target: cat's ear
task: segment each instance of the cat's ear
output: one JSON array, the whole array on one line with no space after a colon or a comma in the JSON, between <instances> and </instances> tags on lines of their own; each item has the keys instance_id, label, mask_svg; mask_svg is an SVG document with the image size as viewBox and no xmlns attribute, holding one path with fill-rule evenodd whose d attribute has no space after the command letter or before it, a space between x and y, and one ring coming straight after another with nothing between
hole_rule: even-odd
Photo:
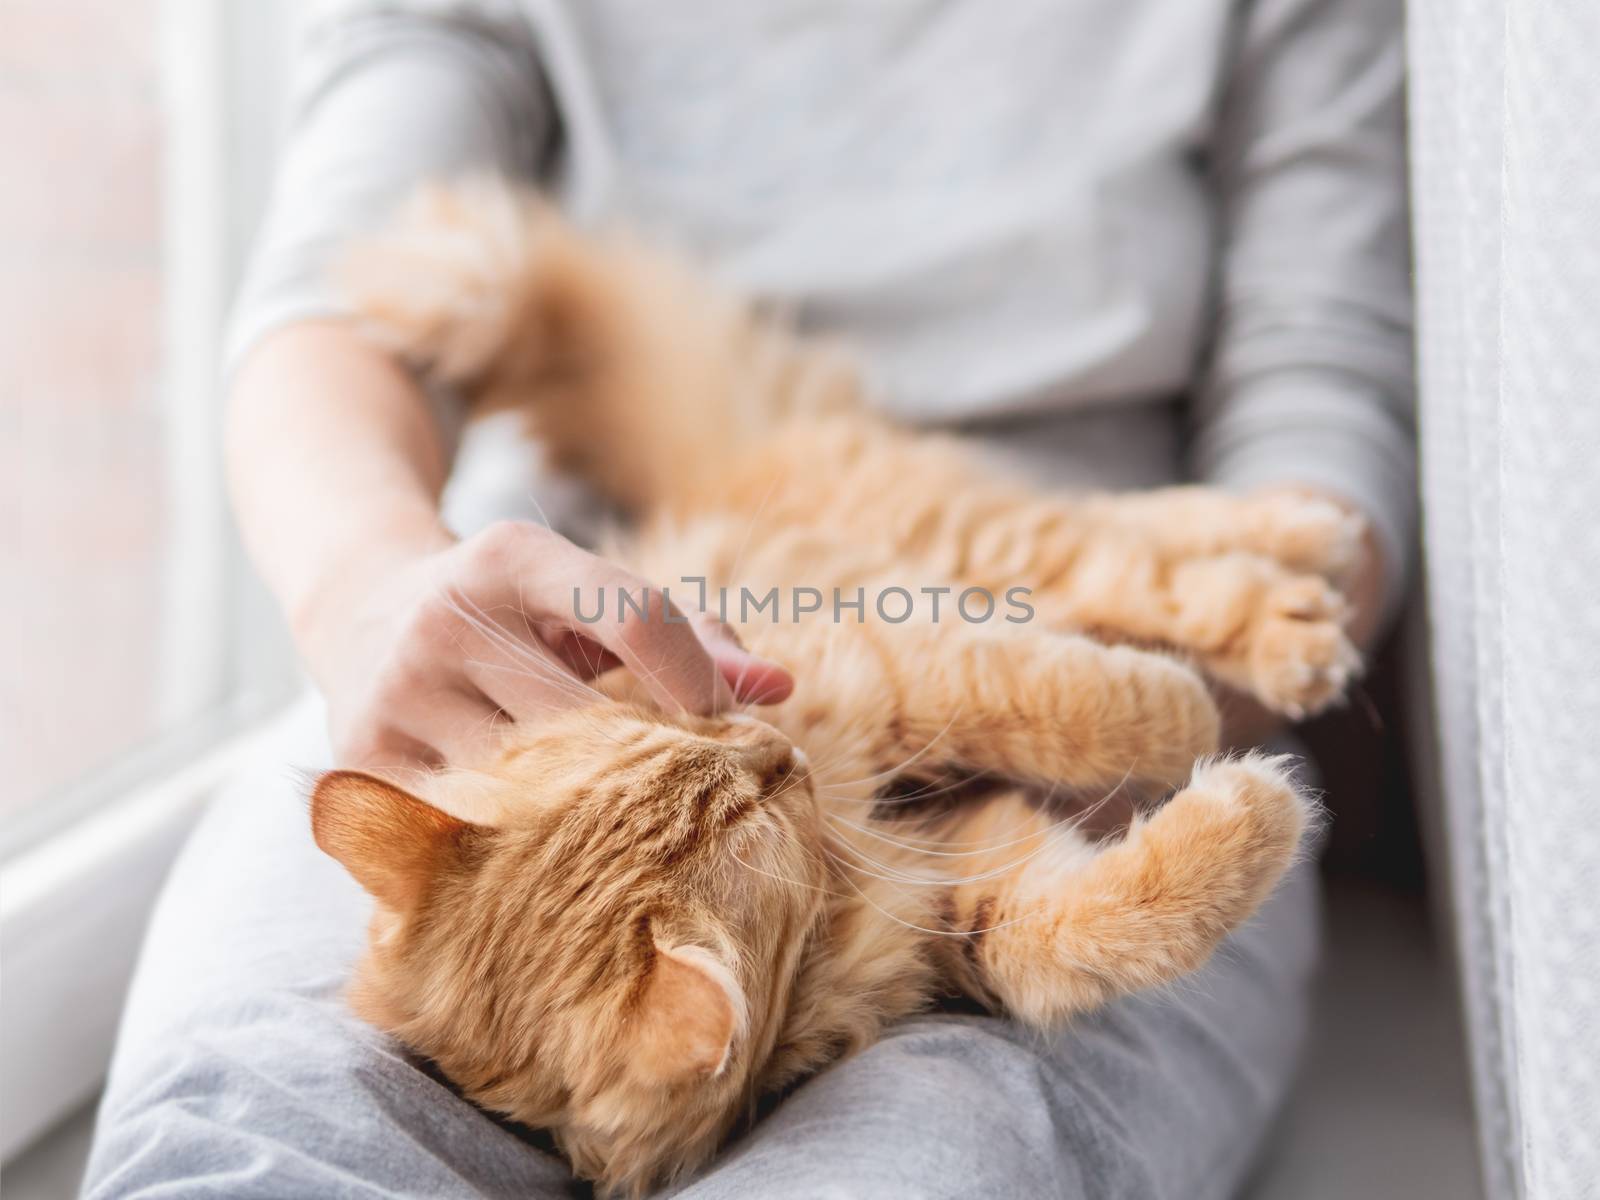
<instances>
[{"instance_id":1,"label":"cat's ear","mask_svg":"<svg viewBox=\"0 0 1600 1200\"><path fill-rule=\"evenodd\" d=\"M736 1038L742 1033L746 1018L745 996L732 973L712 952L693 945L671 946L658 940L640 1007L632 1065L644 1081L667 1085L719 1074L727 1064Z\"/></svg>"},{"instance_id":2,"label":"cat's ear","mask_svg":"<svg viewBox=\"0 0 1600 1200\"><path fill-rule=\"evenodd\" d=\"M311 799L311 824L317 846L341 863L364 889L383 904L402 913L415 906L459 835L471 826L386 781L361 772L342 770L327 773L316 782Z\"/></svg>"}]
</instances>

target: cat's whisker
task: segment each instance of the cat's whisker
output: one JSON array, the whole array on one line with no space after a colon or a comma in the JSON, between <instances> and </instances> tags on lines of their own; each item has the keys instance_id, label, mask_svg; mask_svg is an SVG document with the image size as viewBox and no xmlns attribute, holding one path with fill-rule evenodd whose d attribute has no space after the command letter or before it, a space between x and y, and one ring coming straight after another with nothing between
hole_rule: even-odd
<instances>
[{"instance_id":1,"label":"cat's whisker","mask_svg":"<svg viewBox=\"0 0 1600 1200\"><path fill-rule=\"evenodd\" d=\"M1010 837L1021 824L990 839L962 842L939 839L904 839L847 819L837 814L828 814L827 818L833 825L845 827L906 851L944 858L974 857L1005 849L1045 835L1049 831L1067 826L1065 821L1058 821L1018 837ZM968 845L978 848L960 851L940 850L933 846Z\"/></svg>"},{"instance_id":2,"label":"cat's whisker","mask_svg":"<svg viewBox=\"0 0 1600 1200\"><path fill-rule=\"evenodd\" d=\"M896 871L884 864L880 863L853 846L845 838L835 838L835 845L850 852L858 858L865 860L866 865L846 859L834 850L825 850L831 860L842 867L885 882L910 884L916 886L948 886L951 881L943 877L922 876ZM880 868L874 871L871 867Z\"/></svg>"},{"instance_id":3,"label":"cat's whisker","mask_svg":"<svg viewBox=\"0 0 1600 1200\"><path fill-rule=\"evenodd\" d=\"M923 926L907 920L883 907L852 879L847 875L843 878L862 900L886 918L907 929L933 936L956 937L973 937L1007 927L1029 919L1034 914L1026 913L984 928L969 930L940 929Z\"/></svg>"},{"instance_id":4,"label":"cat's whisker","mask_svg":"<svg viewBox=\"0 0 1600 1200\"><path fill-rule=\"evenodd\" d=\"M602 671L602 665L598 653L591 657L591 641L586 638L579 638L574 643L590 679L598 677Z\"/></svg>"},{"instance_id":5,"label":"cat's whisker","mask_svg":"<svg viewBox=\"0 0 1600 1200\"><path fill-rule=\"evenodd\" d=\"M742 858L736 853L730 853L729 857L742 867L758 875L799 888L815 892L836 899L848 899L848 895L811 883L798 880L758 867Z\"/></svg>"},{"instance_id":6,"label":"cat's whisker","mask_svg":"<svg viewBox=\"0 0 1600 1200\"><path fill-rule=\"evenodd\" d=\"M770 799L774 801L782 798L797 788L804 786L805 781L809 778L808 772L804 770L795 770L779 789L772 793Z\"/></svg>"},{"instance_id":7,"label":"cat's whisker","mask_svg":"<svg viewBox=\"0 0 1600 1200\"><path fill-rule=\"evenodd\" d=\"M541 523L548 529L555 532L555 526L551 521L548 514L540 502L534 489L530 488L524 494L524 499L532 505Z\"/></svg>"},{"instance_id":8,"label":"cat's whisker","mask_svg":"<svg viewBox=\"0 0 1600 1200\"><path fill-rule=\"evenodd\" d=\"M464 664L489 672L502 672L514 675L527 676L531 673L525 667L515 664L497 663L476 659L464 659ZM577 697L585 702L575 707L576 714L590 724L597 735L615 743L616 737L587 715L593 706L591 697ZM515 723L515 719L503 709L498 709L497 714L508 722Z\"/></svg>"},{"instance_id":9,"label":"cat's whisker","mask_svg":"<svg viewBox=\"0 0 1600 1200\"><path fill-rule=\"evenodd\" d=\"M959 779L951 783L917 790L913 792L881 797L875 795L864 798L851 796L838 796L841 801L856 803L866 803L874 807L881 807L891 808L902 805L913 805L934 797L962 790L969 785L970 779ZM839 789L836 784L818 790L832 792Z\"/></svg>"},{"instance_id":10,"label":"cat's whisker","mask_svg":"<svg viewBox=\"0 0 1600 1200\"><path fill-rule=\"evenodd\" d=\"M816 753L810 748L802 747L806 754L815 788L820 795L832 787L819 781L833 771L837 766L851 757L851 752L846 748L837 748L828 753Z\"/></svg>"},{"instance_id":11,"label":"cat's whisker","mask_svg":"<svg viewBox=\"0 0 1600 1200\"><path fill-rule=\"evenodd\" d=\"M906 769L931 751L951 730L963 714L964 708L959 706L942 728L922 747L897 765L854 780L843 781L833 786L847 786L870 783L876 780L892 779L904 773Z\"/></svg>"},{"instance_id":12,"label":"cat's whisker","mask_svg":"<svg viewBox=\"0 0 1600 1200\"><path fill-rule=\"evenodd\" d=\"M892 865L880 862L842 838L835 843L885 873L881 874L853 864L854 868L862 873L888 882L903 883L919 886L957 886L981 882L1004 875L1028 862L1049 847L1048 842L1020 857L989 870L969 876L926 876L897 871Z\"/></svg>"},{"instance_id":13,"label":"cat's whisker","mask_svg":"<svg viewBox=\"0 0 1600 1200\"><path fill-rule=\"evenodd\" d=\"M747 522L745 530L726 575L730 581L739 579L742 562L757 523L764 512L774 493L779 482L779 478L775 476L771 481L761 501ZM746 680L749 665L748 661L741 668L733 689L736 695L741 691ZM714 673L717 668L713 661L712 668Z\"/></svg>"},{"instance_id":14,"label":"cat's whisker","mask_svg":"<svg viewBox=\"0 0 1600 1200\"><path fill-rule=\"evenodd\" d=\"M891 869L882 872L869 869L857 863L841 860L837 861L862 875L889 883L902 884L914 887L945 887L966 886L985 882L1003 877L1028 862L1046 847L1040 847L1039 850L986 871L967 876L944 878L932 878L895 872ZM868 858L868 862L881 866L877 861Z\"/></svg>"},{"instance_id":15,"label":"cat's whisker","mask_svg":"<svg viewBox=\"0 0 1600 1200\"><path fill-rule=\"evenodd\" d=\"M469 598L453 591L446 596L451 610L472 628L516 663L521 664L529 676L554 685L569 695L590 701L604 698L601 693L579 680L551 657L542 655L527 644L511 636Z\"/></svg>"},{"instance_id":16,"label":"cat's whisker","mask_svg":"<svg viewBox=\"0 0 1600 1200\"><path fill-rule=\"evenodd\" d=\"M464 661L485 670L500 671L535 679L553 688L572 702L572 709L597 735L615 743L616 739L591 713L596 704L607 702L604 694L578 680L560 664L553 660L544 660L533 650L517 642L491 623L487 628L483 619L456 607L459 615L482 634L495 648L504 649L513 660L509 663L493 663L477 659L469 659Z\"/></svg>"},{"instance_id":17,"label":"cat's whisker","mask_svg":"<svg viewBox=\"0 0 1600 1200\"><path fill-rule=\"evenodd\" d=\"M649 668L631 652L621 656L624 667L643 683L658 685L653 689L656 697L665 696L670 700L678 716L686 715L689 710L669 690L661 687L659 671Z\"/></svg>"},{"instance_id":18,"label":"cat's whisker","mask_svg":"<svg viewBox=\"0 0 1600 1200\"><path fill-rule=\"evenodd\" d=\"M1070 816L1062 819L1060 823L1062 827L1075 831L1079 829L1111 802L1121 791L1132 777L1138 761L1137 757L1116 785L1092 803L1086 805Z\"/></svg>"},{"instance_id":19,"label":"cat's whisker","mask_svg":"<svg viewBox=\"0 0 1600 1200\"><path fill-rule=\"evenodd\" d=\"M746 529L727 573L729 580L739 579L743 558L748 548L751 535L769 503L780 481L780 477L774 475L761 501L747 522Z\"/></svg>"},{"instance_id":20,"label":"cat's whisker","mask_svg":"<svg viewBox=\"0 0 1600 1200\"><path fill-rule=\"evenodd\" d=\"M849 821L833 813L824 813L825 819L836 828L841 824L911 852L940 857L972 857L992 853L1041 838L1047 841L1021 857L989 872L965 879L949 877L939 880L953 885L978 881L1015 869L1039 854L1046 848L1051 835L1064 830L1075 831L1115 797L1131 777L1134 766L1130 765L1123 778L1108 792L1070 817L1059 819L1032 833L1001 844L964 852L942 852L904 843L894 837ZM920 883L929 881L927 877L897 872L891 865L880 862L842 838L838 844L860 858L884 871L894 872L899 881ZM1055 790L1054 785L1046 797L1046 803Z\"/></svg>"}]
</instances>

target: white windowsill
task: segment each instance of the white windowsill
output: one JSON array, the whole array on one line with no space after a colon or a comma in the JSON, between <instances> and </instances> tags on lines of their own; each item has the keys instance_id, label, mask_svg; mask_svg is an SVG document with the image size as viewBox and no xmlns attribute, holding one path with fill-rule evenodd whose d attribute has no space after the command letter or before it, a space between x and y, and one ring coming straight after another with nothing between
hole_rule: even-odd
<instances>
[{"instance_id":1,"label":"white windowsill","mask_svg":"<svg viewBox=\"0 0 1600 1200\"><path fill-rule=\"evenodd\" d=\"M186 766L104 805L66 829L8 860L0 871L0 955L4 962L0 1057L4 1067L0 1099L0 1160L8 1160L91 1096L103 1080L146 922L170 865L205 802L278 722L265 720L222 740Z\"/></svg>"}]
</instances>

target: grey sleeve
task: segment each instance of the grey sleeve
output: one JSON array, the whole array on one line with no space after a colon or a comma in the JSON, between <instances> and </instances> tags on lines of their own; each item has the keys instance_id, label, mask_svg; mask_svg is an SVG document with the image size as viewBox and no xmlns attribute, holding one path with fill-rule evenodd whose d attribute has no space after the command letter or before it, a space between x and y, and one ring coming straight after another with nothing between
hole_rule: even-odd
<instances>
[{"instance_id":1,"label":"grey sleeve","mask_svg":"<svg viewBox=\"0 0 1600 1200\"><path fill-rule=\"evenodd\" d=\"M295 320L338 314L341 305L327 283L330 263L344 241L378 222L424 180L484 170L531 179L555 134L555 121L528 21L514 0L322 0L305 26L300 41L290 130L267 214L233 313L225 353L230 371L267 331Z\"/></svg>"},{"instance_id":2,"label":"grey sleeve","mask_svg":"<svg viewBox=\"0 0 1600 1200\"><path fill-rule=\"evenodd\" d=\"M1221 104L1212 164L1220 200L1222 249L1219 286L1219 323L1195 409L1194 467L1200 478L1235 488L1295 483L1325 488L1355 503L1371 519L1389 558L1391 612L1404 591L1417 515L1408 213L1405 175L1402 10L1399 0L1248 0L1242 5L1231 72Z\"/></svg>"}]
</instances>

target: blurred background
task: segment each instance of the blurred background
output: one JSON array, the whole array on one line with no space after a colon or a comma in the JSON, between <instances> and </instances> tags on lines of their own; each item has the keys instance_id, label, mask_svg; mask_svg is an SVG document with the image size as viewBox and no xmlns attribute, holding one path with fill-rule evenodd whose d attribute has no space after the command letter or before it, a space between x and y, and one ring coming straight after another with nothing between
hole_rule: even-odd
<instances>
[{"instance_id":1,"label":"blurred background","mask_svg":"<svg viewBox=\"0 0 1600 1200\"><path fill-rule=\"evenodd\" d=\"M70 797L119 760L181 742L187 749L284 690L293 676L276 631L237 554L220 489L216 341L270 169L290 5L142 0L8 0L0 9L0 137L15 155L0 197L0 441L8 512L4 576L27 586L6 588L0 618L8 642L0 723L13 773L0 808L9 845L77 814Z\"/></svg>"},{"instance_id":2,"label":"blurred background","mask_svg":"<svg viewBox=\"0 0 1600 1200\"><path fill-rule=\"evenodd\" d=\"M0 556L0 747L11 770L0 796L0 883L3 1187L12 1200L74 1195L98 1089L144 919L175 846L242 743L295 691L298 676L281 629L241 557L219 482L218 336L270 175L295 4L253 0L3 0L0 4L0 139L10 159L0 186L0 481L6 512ZM1252 1192L1259 1197L1377 1195L1465 1198L1477 1190L1470 1108L1451 971L1436 933L1421 847L1432 831L1415 817L1419 736L1399 719L1419 666L1398 647L1421 645L1415 629L1389 647L1357 703L1311 727L1335 817L1327 860L1331 953L1303 1083Z\"/></svg>"},{"instance_id":3,"label":"blurred background","mask_svg":"<svg viewBox=\"0 0 1600 1200\"><path fill-rule=\"evenodd\" d=\"M295 691L298 673L277 620L248 571L230 524L218 464L217 337L271 170L293 6L242 0L5 0L0 5L0 136L11 161L0 177L0 732L7 777L0 796L0 1143L6 1195L74 1195L88 1123L145 918L166 867L208 790L253 731Z\"/></svg>"}]
</instances>

